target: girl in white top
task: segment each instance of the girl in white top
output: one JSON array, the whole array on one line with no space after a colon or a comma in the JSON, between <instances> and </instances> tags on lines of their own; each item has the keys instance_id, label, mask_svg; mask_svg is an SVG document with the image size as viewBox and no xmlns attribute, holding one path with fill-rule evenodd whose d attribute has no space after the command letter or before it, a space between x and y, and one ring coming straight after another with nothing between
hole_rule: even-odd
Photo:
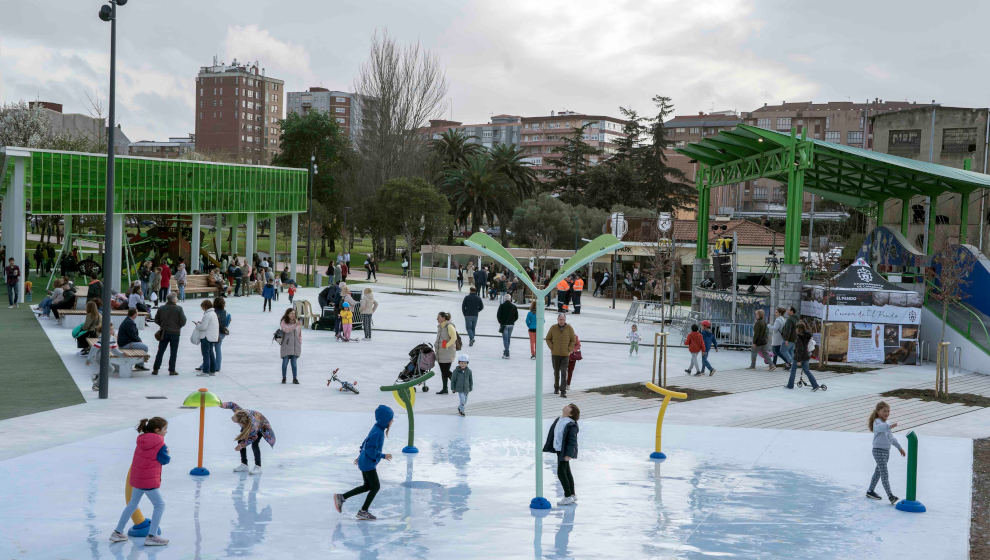
<instances>
[{"instance_id":1,"label":"girl in white top","mask_svg":"<svg viewBox=\"0 0 990 560\"><path fill-rule=\"evenodd\" d=\"M214 376L217 370L216 355L216 344L219 340L220 335L219 322L211 301L207 299L200 304L204 312L201 321L195 323L196 325L193 335L193 339L198 339L201 349L203 357L203 369L199 376Z\"/></svg>"},{"instance_id":2,"label":"girl in white top","mask_svg":"<svg viewBox=\"0 0 990 560\"><path fill-rule=\"evenodd\" d=\"M890 446L895 446L903 457L906 453L897 440L890 431L897 426L896 422L888 425L886 421L890 413L890 406L883 401L879 401L868 419L868 425L873 433L873 447L872 451L876 465L866 496L871 499L880 500L881 496L874 491L878 481L882 479L885 491L891 504L896 504L898 499L892 492L890 487L887 469Z\"/></svg>"}]
</instances>

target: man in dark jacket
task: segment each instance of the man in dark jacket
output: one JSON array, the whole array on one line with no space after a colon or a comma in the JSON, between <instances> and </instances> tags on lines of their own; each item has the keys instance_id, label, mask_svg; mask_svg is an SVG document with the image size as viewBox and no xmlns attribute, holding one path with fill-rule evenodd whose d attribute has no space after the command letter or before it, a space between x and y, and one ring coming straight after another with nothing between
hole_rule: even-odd
<instances>
[{"instance_id":1,"label":"man in dark jacket","mask_svg":"<svg viewBox=\"0 0 990 560\"><path fill-rule=\"evenodd\" d=\"M135 308L129 308L127 317L122 321L117 334L118 347L121 349L128 349L141 350L145 352L149 350L148 346L141 341L135 319L139 310ZM142 364L138 364L135 369L144 371L148 369Z\"/></svg>"},{"instance_id":2,"label":"man in dark jacket","mask_svg":"<svg viewBox=\"0 0 990 560\"><path fill-rule=\"evenodd\" d=\"M474 282L479 291L479 297L482 297L486 295L488 290L488 278L487 267L483 267L474 272Z\"/></svg>"},{"instance_id":3,"label":"man in dark jacket","mask_svg":"<svg viewBox=\"0 0 990 560\"><path fill-rule=\"evenodd\" d=\"M186 318L183 309L177 305L177 293L168 293L167 303L158 310L154 320L160 327L162 335L159 341L156 358L153 367L152 374L157 376L166 348L170 348L169 369L169 375L178 375L175 369L181 329L186 323Z\"/></svg>"},{"instance_id":4,"label":"man in dark jacket","mask_svg":"<svg viewBox=\"0 0 990 560\"><path fill-rule=\"evenodd\" d=\"M465 326L469 339L469 346L473 346L475 338L475 331L478 319L478 315L484 307L483 301L478 294L478 289L474 287L470 287L470 293L462 300L462 313L465 318ZM476 282L478 277L476 272L475 274Z\"/></svg>"},{"instance_id":5,"label":"man in dark jacket","mask_svg":"<svg viewBox=\"0 0 990 560\"><path fill-rule=\"evenodd\" d=\"M751 364L748 369L755 369L756 365L756 356L760 355L768 366L771 371L775 369L770 358L769 347L769 329L764 318L765 314L761 308L756 311L756 318L753 329L753 334L751 350Z\"/></svg>"},{"instance_id":6,"label":"man in dark jacket","mask_svg":"<svg viewBox=\"0 0 990 560\"><path fill-rule=\"evenodd\" d=\"M509 349L512 331L515 323L518 319L518 310L511 300L511 295L507 294L497 311L497 318L502 336L504 349L502 359L509 359L510 356Z\"/></svg>"},{"instance_id":7,"label":"man in dark jacket","mask_svg":"<svg viewBox=\"0 0 990 560\"><path fill-rule=\"evenodd\" d=\"M796 337L797 311L794 306L791 306L788 311L785 324L781 329L781 335L783 339L781 347L781 357L789 364L793 363Z\"/></svg>"}]
</instances>

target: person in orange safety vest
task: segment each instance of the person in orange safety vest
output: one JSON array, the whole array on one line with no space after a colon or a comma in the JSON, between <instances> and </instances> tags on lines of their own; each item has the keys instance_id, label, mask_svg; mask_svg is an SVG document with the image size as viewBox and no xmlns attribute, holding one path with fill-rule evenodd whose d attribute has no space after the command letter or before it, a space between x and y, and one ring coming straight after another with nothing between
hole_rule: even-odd
<instances>
[{"instance_id":1,"label":"person in orange safety vest","mask_svg":"<svg viewBox=\"0 0 990 560\"><path fill-rule=\"evenodd\" d=\"M584 281L580 274L578 273L574 275L573 280L571 296L571 302L574 308L574 314L580 314L581 308L581 296L584 289Z\"/></svg>"}]
</instances>

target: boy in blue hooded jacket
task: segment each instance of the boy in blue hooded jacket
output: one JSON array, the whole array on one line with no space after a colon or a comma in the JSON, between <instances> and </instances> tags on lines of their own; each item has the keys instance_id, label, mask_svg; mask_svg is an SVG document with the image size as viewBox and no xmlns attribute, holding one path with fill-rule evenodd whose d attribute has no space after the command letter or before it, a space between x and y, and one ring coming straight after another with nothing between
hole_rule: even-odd
<instances>
[{"instance_id":1,"label":"boy in blue hooded jacket","mask_svg":"<svg viewBox=\"0 0 990 560\"><path fill-rule=\"evenodd\" d=\"M334 494L334 506L338 512L342 512L342 506L345 500L356 495L366 492L368 493L361 509L357 514L357 520L373 520L377 519L368 511L372 501L380 489L380 484L376 469L377 465L382 458L391 462L392 454L382 454L383 443L394 418L394 411L386 405L379 405L375 411L376 422L361 445L359 457L353 462L361 469L364 484L354 488L342 495Z\"/></svg>"}]
</instances>

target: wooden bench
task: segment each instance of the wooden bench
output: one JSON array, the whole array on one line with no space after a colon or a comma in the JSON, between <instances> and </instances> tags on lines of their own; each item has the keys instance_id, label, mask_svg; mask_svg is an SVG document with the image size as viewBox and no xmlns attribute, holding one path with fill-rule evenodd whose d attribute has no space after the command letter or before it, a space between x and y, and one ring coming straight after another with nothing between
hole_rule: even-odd
<instances>
[{"instance_id":1,"label":"wooden bench","mask_svg":"<svg viewBox=\"0 0 990 560\"><path fill-rule=\"evenodd\" d=\"M111 351L110 358L111 374L121 378L132 378L134 366L150 361L150 354L142 350L134 349L117 349ZM86 357L86 365L95 365L96 370L92 377L93 383L93 390L98 390L100 359L101 349L95 346L99 339L95 338L86 338L90 350Z\"/></svg>"},{"instance_id":2,"label":"wooden bench","mask_svg":"<svg viewBox=\"0 0 990 560\"><path fill-rule=\"evenodd\" d=\"M211 283L209 275L203 274L196 274L198 275L187 274L185 286L185 295L206 293L215 298L218 293L218 288ZM170 285L171 291L178 293L178 286L173 275Z\"/></svg>"}]
</instances>

